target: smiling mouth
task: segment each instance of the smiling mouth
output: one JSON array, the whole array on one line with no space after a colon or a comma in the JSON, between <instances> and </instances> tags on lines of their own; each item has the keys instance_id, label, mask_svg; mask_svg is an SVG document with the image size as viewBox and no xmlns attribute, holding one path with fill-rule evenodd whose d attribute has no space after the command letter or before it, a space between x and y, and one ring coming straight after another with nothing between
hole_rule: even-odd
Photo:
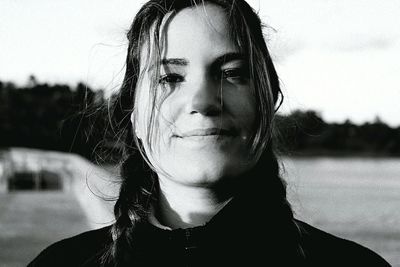
<instances>
[{"instance_id":1,"label":"smiling mouth","mask_svg":"<svg viewBox=\"0 0 400 267\"><path fill-rule=\"evenodd\" d=\"M195 137L199 137L216 136L216 137L221 136L233 136L235 135L235 131L226 129L216 128L208 128L204 129L196 129L188 131L185 132L179 135L176 135L176 137L181 138Z\"/></svg>"}]
</instances>

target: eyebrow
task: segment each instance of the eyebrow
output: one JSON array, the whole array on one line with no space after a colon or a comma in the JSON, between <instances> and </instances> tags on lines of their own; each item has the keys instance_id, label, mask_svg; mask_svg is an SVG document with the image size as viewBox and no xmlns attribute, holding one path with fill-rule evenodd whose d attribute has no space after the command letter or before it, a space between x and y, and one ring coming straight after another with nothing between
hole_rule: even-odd
<instances>
[{"instance_id":1,"label":"eyebrow","mask_svg":"<svg viewBox=\"0 0 400 267\"><path fill-rule=\"evenodd\" d=\"M189 65L189 63L187 59L183 58L166 58L161 60L161 65L172 65L185 66Z\"/></svg>"},{"instance_id":2,"label":"eyebrow","mask_svg":"<svg viewBox=\"0 0 400 267\"><path fill-rule=\"evenodd\" d=\"M244 55L241 53L236 52L232 52L223 55L216 58L212 64L214 66L219 67L225 64L225 63L237 60L244 60Z\"/></svg>"},{"instance_id":3,"label":"eyebrow","mask_svg":"<svg viewBox=\"0 0 400 267\"><path fill-rule=\"evenodd\" d=\"M227 53L222 55L218 57L213 61L212 66L219 67L228 62L236 60L243 60L245 56L241 53L235 52L230 52L232 53ZM187 66L189 65L189 61L187 59L183 58L165 58L161 60L161 65L170 65L183 66Z\"/></svg>"}]
</instances>

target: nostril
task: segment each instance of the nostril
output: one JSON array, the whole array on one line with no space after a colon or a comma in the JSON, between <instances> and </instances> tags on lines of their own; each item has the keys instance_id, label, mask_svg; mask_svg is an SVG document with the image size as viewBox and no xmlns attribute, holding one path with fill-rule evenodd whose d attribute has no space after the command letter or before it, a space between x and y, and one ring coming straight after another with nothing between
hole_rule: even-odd
<instances>
[{"instance_id":1,"label":"nostril","mask_svg":"<svg viewBox=\"0 0 400 267\"><path fill-rule=\"evenodd\" d=\"M188 103L190 111L190 114L200 113L204 115L211 116L220 115L222 111L222 106L223 106L221 94L220 90L217 89L216 86L209 86L201 88L193 94L191 99Z\"/></svg>"},{"instance_id":2,"label":"nostril","mask_svg":"<svg viewBox=\"0 0 400 267\"><path fill-rule=\"evenodd\" d=\"M198 95L194 97L193 98L191 102L190 111L191 114L200 113L204 115L211 116L220 114L222 110L222 103L220 98L216 95L207 94L203 94L200 96Z\"/></svg>"},{"instance_id":3,"label":"nostril","mask_svg":"<svg viewBox=\"0 0 400 267\"><path fill-rule=\"evenodd\" d=\"M206 116L216 116L221 114L222 110L222 106L220 105L209 105L203 104L205 105L198 105L194 106L194 107L190 113L190 114L194 114L199 113Z\"/></svg>"}]
</instances>

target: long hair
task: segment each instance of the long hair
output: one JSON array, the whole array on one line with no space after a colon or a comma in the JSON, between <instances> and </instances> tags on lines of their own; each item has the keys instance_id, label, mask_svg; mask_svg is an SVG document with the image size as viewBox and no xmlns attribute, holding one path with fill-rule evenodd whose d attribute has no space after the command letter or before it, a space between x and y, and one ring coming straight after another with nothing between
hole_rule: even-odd
<instances>
[{"instance_id":1,"label":"long hair","mask_svg":"<svg viewBox=\"0 0 400 267\"><path fill-rule=\"evenodd\" d=\"M273 187L274 197L285 217L291 224L296 234L296 226L293 220L293 213L286 197L286 186L279 174L279 164L273 150L273 122L275 111L279 108L282 98L278 77L271 59L262 31L263 26L256 12L243 0L149 0L139 11L134 19L127 36L129 44L126 62L126 71L122 86L118 94L114 95L109 106L110 125L123 150L123 158L121 166L121 176L122 180L119 197L115 205L114 211L116 220L111 229L111 233L113 241L110 247L104 255L103 262L111 262L117 265L123 260L125 250L134 246L134 230L139 222L146 219L151 201L157 197L157 176L147 158L141 141L135 134L135 125L130 119L132 113L135 121L135 109L136 89L138 82L141 78L141 55L146 52L151 63L158 69L160 62L161 47L159 38L162 24L167 15L175 14L184 8L212 3L222 8L227 16L230 38L237 46L241 53L245 54L249 68L249 81L256 99L257 123L258 127L251 138L251 151L259 161L265 161L269 164L256 164L263 167L264 176L267 176L268 184ZM154 130L154 106L153 108L149 128L149 137ZM154 72L152 84L150 90L154 90L158 81L158 71Z\"/></svg>"}]
</instances>

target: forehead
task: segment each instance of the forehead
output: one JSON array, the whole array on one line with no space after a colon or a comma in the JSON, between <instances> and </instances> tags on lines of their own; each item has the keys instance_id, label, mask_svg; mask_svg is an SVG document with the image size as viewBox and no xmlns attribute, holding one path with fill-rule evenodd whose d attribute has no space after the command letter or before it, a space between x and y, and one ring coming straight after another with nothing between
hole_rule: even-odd
<instances>
[{"instance_id":1,"label":"forehead","mask_svg":"<svg viewBox=\"0 0 400 267\"><path fill-rule=\"evenodd\" d=\"M161 28L162 52L164 57L190 57L207 55L210 56L218 55L222 53L237 51L235 44L230 37L227 16L224 10L219 6L212 4L205 4L194 7L186 8L174 15L168 16Z\"/></svg>"}]
</instances>

